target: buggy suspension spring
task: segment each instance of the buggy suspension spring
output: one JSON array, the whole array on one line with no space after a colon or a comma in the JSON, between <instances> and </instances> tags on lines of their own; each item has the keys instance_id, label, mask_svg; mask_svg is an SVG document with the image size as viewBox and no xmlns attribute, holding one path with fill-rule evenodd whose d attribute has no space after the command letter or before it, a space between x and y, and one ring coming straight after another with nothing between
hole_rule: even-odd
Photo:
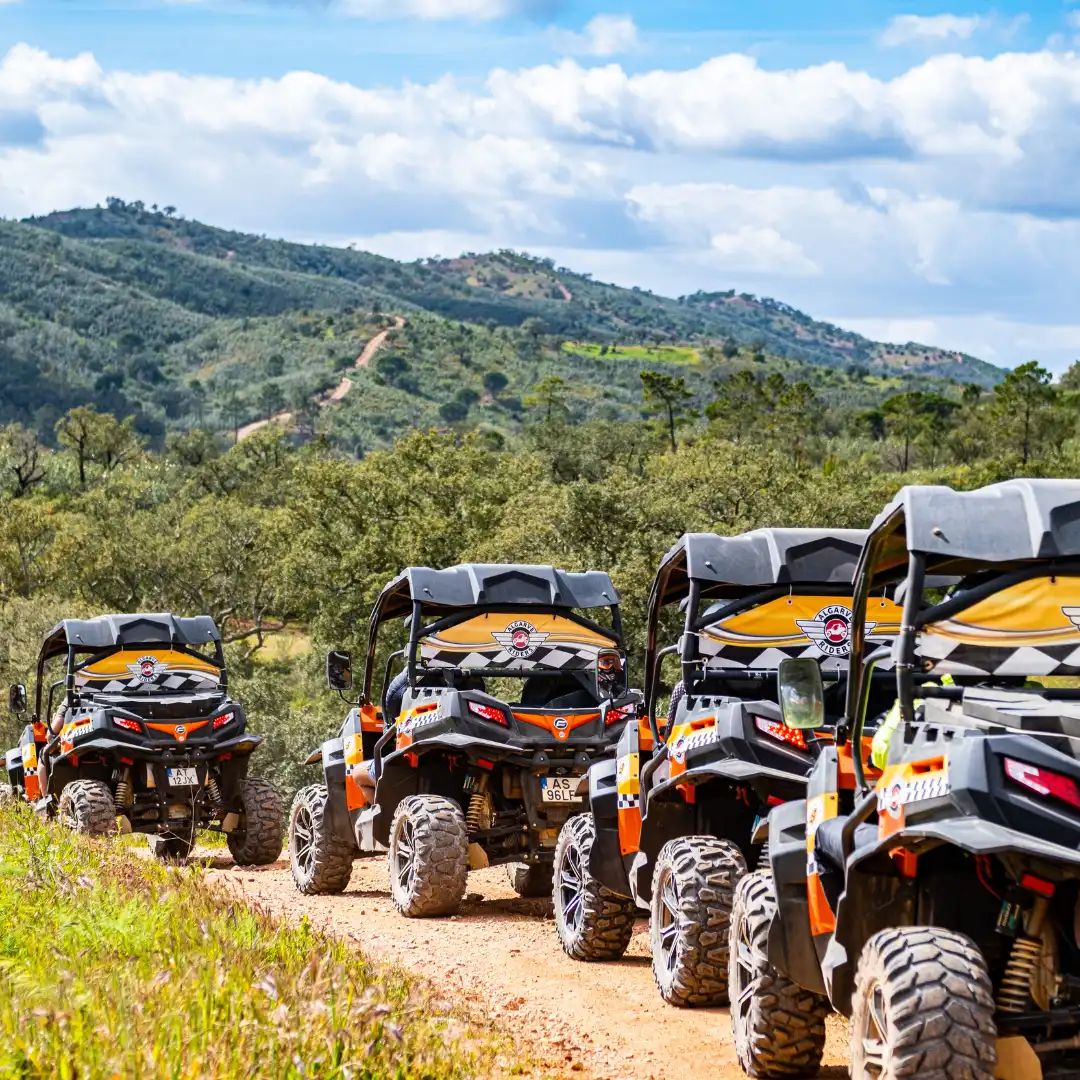
<instances>
[{"instance_id":1,"label":"buggy suspension spring","mask_svg":"<svg viewBox=\"0 0 1080 1080\"><path fill-rule=\"evenodd\" d=\"M485 774L480 778L474 791L470 797L466 817L467 830L469 834L477 833L490 827L492 814L490 797L487 792L488 776Z\"/></svg>"},{"instance_id":2,"label":"buggy suspension spring","mask_svg":"<svg viewBox=\"0 0 1080 1080\"><path fill-rule=\"evenodd\" d=\"M1030 989L1033 975L1040 960L1043 942L1020 934L1014 941L1007 965L998 990L996 1002L997 1008L1002 1013L1018 1014L1026 1011L1031 995Z\"/></svg>"},{"instance_id":3,"label":"buggy suspension spring","mask_svg":"<svg viewBox=\"0 0 1080 1080\"><path fill-rule=\"evenodd\" d=\"M122 807L131 805L134 801L134 793L129 771L125 770L124 774L117 784L115 796L115 801L116 805Z\"/></svg>"},{"instance_id":4,"label":"buggy suspension spring","mask_svg":"<svg viewBox=\"0 0 1080 1080\"><path fill-rule=\"evenodd\" d=\"M205 788L211 803L214 808L219 808L222 804L222 799L220 789L216 777L209 775L206 781Z\"/></svg>"}]
</instances>

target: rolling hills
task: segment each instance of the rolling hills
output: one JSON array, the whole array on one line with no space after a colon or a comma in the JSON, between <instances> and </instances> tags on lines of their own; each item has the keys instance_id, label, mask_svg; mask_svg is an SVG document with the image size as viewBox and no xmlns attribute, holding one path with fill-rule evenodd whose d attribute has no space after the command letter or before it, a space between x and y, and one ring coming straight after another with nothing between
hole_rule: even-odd
<instances>
[{"instance_id":1,"label":"rolling hills","mask_svg":"<svg viewBox=\"0 0 1080 1080\"><path fill-rule=\"evenodd\" d=\"M812 318L780 302L733 293L703 293L675 299L598 282L547 261L508 251L406 263L346 248L299 244L220 229L139 204L110 200L106 207L71 210L21 222L0 222L0 422L19 420L47 433L64 410L82 402L135 418L137 427L152 439L196 424L230 429L288 408L307 430L320 431L353 453L389 441L407 425L457 423L511 432L523 422L529 390L546 375L558 375L575 385L574 411L582 417L625 418L640 414L640 367L677 367L695 392L706 397L711 381L743 366L808 379L823 396L857 405L874 403L890 388L951 382L994 385L1002 372L972 357L918 345L884 345ZM315 401L337 385L373 336L394 324L394 315L406 318L368 367L355 375L350 393L327 410Z\"/></svg>"}]
</instances>

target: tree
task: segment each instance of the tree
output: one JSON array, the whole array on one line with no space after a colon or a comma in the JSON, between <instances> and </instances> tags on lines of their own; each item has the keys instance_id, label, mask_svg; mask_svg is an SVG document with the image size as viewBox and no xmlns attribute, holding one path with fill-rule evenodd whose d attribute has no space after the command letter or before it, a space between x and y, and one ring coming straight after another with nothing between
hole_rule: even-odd
<instances>
[{"instance_id":1,"label":"tree","mask_svg":"<svg viewBox=\"0 0 1080 1080\"><path fill-rule=\"evenodd\" d=\"M569 411L570 386L561 376L552 375L546 377L534 386L532 392L524 398L524 404L530 407L541 409L544 413L545 423L550 424L554 418L564 419Z\"/></svg>"},{"instance_id":2,"label":"tree","mask_svg":"<svg viewBox=\"0 0 1080 1080\"><path fill-rule=\"evenodd\" d=\"M884 424L884 435L898 440L902 447L900 470L906 472L910 468L912 446L929 439L934 446L944 434L951 416L958 408L956 403L938 394L919 391L911 391L890 397L882 405L880 411Z\"/></svg>"},{"instance_id":3,"label":"tree","mask_svg":"<svg viewBox=\"0 0 1080 1080\"><path fill-rule=\"evenodd\" d=\"M266 383L260 389L258 399L261 413L268 421L273 419L275 415L283 409L285 402L284 392L277 383Z\"/></svg>"},{"instance_id":4,"label":"tree","mask_svg":"<svg viewBox=\"0 0 1080 1080\"><path fill-rule=\"evenodd\" d=\"M12 424L0 430L0 471L11 481L14 498L25 495L44 480L45 474L42 446L36 433L27 429L20 424Z\"/></svg>"},{"instance_id":5,"label":"tree","mask_svg":"<svg viewBox=\"0 0 1080 1080\"><path fill-rule=\"evenodd\" d=\"M508 379L502 372L495 370L484 372L483 379L483 384L485 391L495 397L504 390L508 384Z\"/></svg>"},{"instance_id":6,"label":"tree","mask_svg":"<svg viewBox=\"0 0 1080 1080\"><path fill-rule=\"evenodd\" d=\"M141 443L133 428L133 418L129 417L121 421L110 414L97 412L93 407L79 406L70 411L57 422L55 429L60 445L72 451L77 458L80 487L85 489L88 463L100 464L106 474L132 458L140 448Z\"/></svg>"},{"instance_id":7,"label":"tree","mask_svg":"<svg viewBox=\"0 0 1080 1080\"><path fill-rule=\"evenodd\" d=\"M1013 445L1025 465L1047 433L1043 424L1056 400L1057 392L1051 383L1051 374L1035 361L1028 361L1008 373L995 389L991 409L999 424L1004 438Z\"/></svg>"},{"instance_id":8,"label":"tree","mask_svg":"<svg viewBox=\"0 0 1080 1080\"><path fill-rule=\"evenodd\" d=\"M695 395L687 388L686 379L655 371L643 370L640 373L646 407L650 411L665 416L672 453L677 450L676 433L677 425L686 419L689 403Z\"/></svg>"}]
</instances>

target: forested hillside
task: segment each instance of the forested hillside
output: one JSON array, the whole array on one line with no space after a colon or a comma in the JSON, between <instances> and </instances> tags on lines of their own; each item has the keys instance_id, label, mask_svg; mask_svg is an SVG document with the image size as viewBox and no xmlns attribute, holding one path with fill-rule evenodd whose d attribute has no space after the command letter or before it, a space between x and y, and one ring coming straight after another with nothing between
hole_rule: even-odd
<instances>
[{"instance_id":1,"label":"forested hillside","mask_svg":"<svg viewBox=\"0 0 1080 1080\"><path fill-rule=\"evenodd\" d=\"M955 399L921 393L896 394L846 428L825 404L782 378L731 377L706 414L691 414L675 380L643 384L652 418L619 423L575 420L564 385L550 381L523 410L524 430L504 444L489 432L415 430L357 461L319 438L303 444L270 427L231 447L228 436L200 430L169 435L164 451L150 451L130 422L80 407L60 418L55 451L18 424L0 431L0 682L27 675L46 626L64 615L162 609L214 615L226 631L238 691L259 728L270 733L266 768L287 787L304 775L297 762L338 723L341 701L322 690L318 655L328 646L360 648L369 607L382 584L408 564L443 566L464 560L531 561L609 570L624 596L637 680L644 604L658 558L682 531L698 529L736 532L758 526L865 526L904 482L943 482L966 488L1014 475L1075 475L1080 467L1080 381L1072 371L1058 387L1033 363L1009 374L992 393L970 392Z\"/></svg>"},{"instance_id":2,"label":"forested hillside","mask_svg":"<svg viewBox=\"0 0 1080 1080\"><path fill-rule=\"evenodd\" d=\"M68 211L24 223L0 222L0 421L19 421L51 440L58 418L78 403L132 418L135 430L160 447L167 433L198 428L227 431L285 412L300 439L319 434L350 454L389 444L407 427L434 425L484 429L501 439L520 431L541 386L560 378L568 389L567 406L576 419L636 420L647 407L640 375L643 368L682 380L694 410L703 413L731 377L780 375L788 385L801 382L847 421L902 389L942 392L970 383L989 389L1002 372L973 358L917 345L885 346L815 320L778 302L731 293L697 295L676 300L598 283L545 261L509 252L406 264L353 250L288 243L209 227L164 210L111 200L106 208ZM357 359L372 336L399 323L368 366L355 371ZM347 394L324 407L345 374L352 383Z\"/></svg>"}]
</instances>

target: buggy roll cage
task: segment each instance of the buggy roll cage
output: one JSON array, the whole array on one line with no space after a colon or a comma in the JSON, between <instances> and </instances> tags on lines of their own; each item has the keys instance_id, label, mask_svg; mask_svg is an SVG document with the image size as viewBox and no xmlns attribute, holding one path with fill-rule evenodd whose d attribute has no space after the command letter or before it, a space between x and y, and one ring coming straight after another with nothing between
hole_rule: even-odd
<instances>
[{"instance_id":1,"label":"buggy roll cage","mask_svg":"<svg viewBox=\"0 0 1080 1080\"><path fill-rule=\"evenodd\" d=\"M660 740L656 714L661 667L664 656L679 651L684 683L689 686L700 669L698 632L736 614L785 595L850 595L853 573L867 535L864 530L758 529L731 538L709 533L685 533L662 559L648 598L645 667L645 709L654 740ZM674 604L685 602L684 630L679 644L657 649L661 612ZM701 613L702 603L706 601L728 601L717 610Z\"/></svg>"},{"instance_id":2,"label":"buggy roll cage","mask_svg":"<svg viewBox=\"0 0 1080 1080\"><path fill-rule=\"evenodd\" d=\"M917 662L918 631L942 618L952 616L1013 585L1036 578L1080 574L1080 481L1023 479L1006 481L966 493L942 486L904 486L873 523L856 569L845 715L837 730L837 742L861 745L869 671L880 660L893 656L902 721L915 721L915 678L925 667ZM872 591L902 582L903 620L896 642L865 655L865 619L867 603ZM924 592L983 574L990 575L960 593L924 607ZM869 790L861 753L852 754L857 790L865 795ZM1052 696L1072 696L1066 691L1051 691Z\"/></svg>"},{"instance_id":3,"label":"buggy roll cage","mask_svg":"<svg viewBox=\"0 0 1080 1080\"><path fill-rule=\"evenodd\" d=\"M410 567L384 587L374 605L369 619L368 642L360 701L364 704L372 703L372 688L379 626L398 617L408 618L409 638L407 646L388 657L385 675L394 656L405 655L410 686L417 680L417 651L423 637L485 614L530 612L560 616L610 639L613 648L622 651L624 646L619 594L607 574L598 570L572 574L550 566L498 564L464 564L440 570L423 567ZM611 627L604 626L579 612L604 608L611 613ZM425 624L425 617L435 619Z\"/></svg>"},{"instance_id":4,"label":"buggy roll cage","mask_svg":"<svg viewBox=\"0 0 1080 1080\"><path fill-rule=\"evenodd\" d=\"M166 647L212 664L220 670L219 688L223 692L227 690L227 678L221 634L210 616L178 617L169 613L146 614L105 615L86 620L62 620L46 635L39 653L36 671L34 718L41 719L45 664L56 656L65 656L64 691L69 705L74 704L75 676L78 671L120 650L152 649ZM196 651L197 646L214 645L212 659ZM80 664L79 656L87 657Z\"/></svg>"}]
</instances>

